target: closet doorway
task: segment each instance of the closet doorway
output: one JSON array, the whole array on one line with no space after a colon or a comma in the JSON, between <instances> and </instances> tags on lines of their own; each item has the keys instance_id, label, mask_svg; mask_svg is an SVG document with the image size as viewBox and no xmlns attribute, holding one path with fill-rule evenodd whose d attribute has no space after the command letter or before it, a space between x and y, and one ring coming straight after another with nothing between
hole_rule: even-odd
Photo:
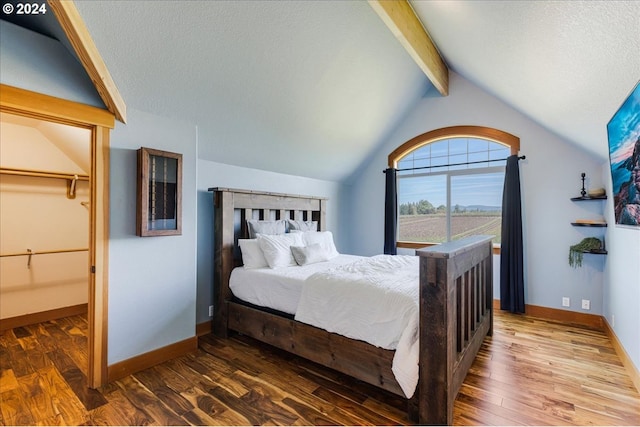
<instances>
[{"instance_id":1,"label":"closet doorway","mask_svg":"<svg viewBox=\"0 0 640 427\"><path fill-rule=\"evenodd\" d=\"M32 313L56 313L56 309L87 311L87 366L81 368L87 374L87 386L94 388L107 383L107 312L108 233L109 133L114 125L114 115L104 110L0 84L0 120L3 126L1 163L4 198L16 205L16 209L24 209L24 213L5 211L13 217L2 223L15 228L2 237L2 262L11 260L10 276L3 277L3 292L11 299L22 293L25 300L15 299L6 315L2 313L3 330L12 323L39 319ZM39 199L29 201L26 189L31 188Z\"/></svg>"}]
</instances>

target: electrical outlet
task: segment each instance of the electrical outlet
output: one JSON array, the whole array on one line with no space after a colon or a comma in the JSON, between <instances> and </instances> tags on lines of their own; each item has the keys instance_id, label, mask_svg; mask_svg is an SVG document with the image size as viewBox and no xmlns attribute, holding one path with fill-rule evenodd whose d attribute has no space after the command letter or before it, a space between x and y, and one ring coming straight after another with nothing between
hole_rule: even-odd
<instances>
[{"instance_id":1,"label":"electrical outlet","mask_svg":"<svg viewBox=\"0 0 640 427\"><path fill-rule=\"evenodd\" d=\"M615 315L612 314L611 319L611 327L615 327Z\"/></svg>"},{"instance_id":2,"label":"electrical outlet","mask_svg":"<svg viewBox=\"0 0 640 427\"><path fill-rule=\"evenodd\" d=\"M562 300L562 306L565 307L570 307L570 298L568 297L563 297Z\"/></svg>"},{"instance_id":3,"label":"electrical outlet","mask_svg":"<svg viewBox=\"0 0 640 427\"><path fill-rule=\"evenodd\" d=\"M590 300L583 299L582 302L582 309L586 310L590 310Z\"/></svg>"},{"instance_id":4,"label":"electrical outlet","mask_svg":"<svg viewBox=\"0 0 640 427\"><path fill-rule=\"evenodd\" d=\"M209 307L209 317L212 317L213 315L214 307L215 306L211 305Z\"/></svg>"}]
</instances>

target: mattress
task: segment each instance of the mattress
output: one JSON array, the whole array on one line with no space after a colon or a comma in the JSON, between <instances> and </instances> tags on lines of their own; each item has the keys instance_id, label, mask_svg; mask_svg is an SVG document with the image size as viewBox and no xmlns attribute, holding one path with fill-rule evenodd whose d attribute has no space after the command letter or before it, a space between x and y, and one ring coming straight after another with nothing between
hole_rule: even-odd
<instances>
[{"instance_id":1,"label":"mattress","mask_svg":"<svg viewBox=\"0 0 640 427\"><path fill-rule=\"evenodd\" d=\"M419 274L418 257L381 255L373 257L363 257L348 255L341 255L329 261L309 265L272 269L268 268L248 269L241 267L233 270L230 281L230 287L235 297L252 304L290 314L297 320L347 337L364 341L379 347L395 351L392 368L395 377L408 399L413 395L418 381L418 326Z\"/></svg>"},{"instance_id":2,"label":"mattress","mask_svg":"<svg viewBox=\"0 0 640 427\"><path fill-rule=\"evenodd\" d=\"M349 264L364 257L342 254L328 261L306 265L272 269L267 267L263 268L249 269L242 267L235 268L232 272L229 285L234 296L243 301L262 307L266 307L292 315L296 314L298 305L302 291L303 284L307 278L318 272L326 271L338 266Z\"/></svg>"},{"instance_id":3,"label":"mattress","mask_svg":"<svg viewBox=\"0 0 640 427\"><path fill-rule=\"evenodd\" d=\"M295 317L295 320L309 324L319 328L351 338L364 341L376 346L395 351L393 359L392 370L397 381L408 399L413 395L418 381L419 331L419 257L398 255L378 255L314 274L305 281Z\"/></svg>"}]
</instances>

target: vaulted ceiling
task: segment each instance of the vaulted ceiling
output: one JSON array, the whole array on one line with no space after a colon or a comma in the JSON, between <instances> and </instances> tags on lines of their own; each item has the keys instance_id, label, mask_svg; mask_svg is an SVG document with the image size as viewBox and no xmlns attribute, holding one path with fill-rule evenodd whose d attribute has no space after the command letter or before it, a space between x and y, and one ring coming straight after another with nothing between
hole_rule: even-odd
<instances>
[{"instance_id":1,"label":"vaulted ceiling","mask_svg":"<svg viewBox=\"0 0 640 427\"><path fill-rule=\"evenodd\" d=\"M412 104L427 91L429 84L426 77L368 4L360 1L293 1L129 2L125 3L77 1L77 6L128 107L194 123L198 126L199 157L218 162L336 181L346 178L384 138Z\"/></svg>"},{"instance_id":2,"label":"vaulted ceiling","mask_svg":"<svg viewBox=\"0 0 640 427\"><path fill-rule=\"evenodd\" d=\"M578 1L562 0L523 1L472 1L449 0L445 1L412 1L413 7L451 68L542 125L604 160L608 158L606 125L640 78L640 1L607 1L596 0Z\"/></svg>"},{"instance_id":3,"label":"vaulted ceiling","mask_svg":"<svg viewBox=\"0 0 640 427\"><path fill-rule=\"evenodd\" d=\"M199 157L214 161L322 179L340 181L346 178L376 150L407 112L427 92L441 96L369 4L363 1L76 1L77 8L128 107L188 122L198 126ZM564 138L605 160L607 156L606 123L640 77L640 2L634 1L411 1L412 6L450 68Z\"/></svg>"}]
</instances>

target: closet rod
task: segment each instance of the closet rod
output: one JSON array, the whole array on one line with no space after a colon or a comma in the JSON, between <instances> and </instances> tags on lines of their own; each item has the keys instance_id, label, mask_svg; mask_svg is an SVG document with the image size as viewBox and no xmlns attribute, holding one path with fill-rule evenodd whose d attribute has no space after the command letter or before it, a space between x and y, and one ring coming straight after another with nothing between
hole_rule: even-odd
<instances>
[{"instance_id":1,"label":"closet rod","mask_svg":"<svg viewBox=\"0 0 640 427\"><path fill-rule=\"evenodd\" d=\"M76 179L78 180L89 181L89 175L69 174L52 172L46 171L30 170L26 169L6 168L0 168L0 173L5 174L12 175L27 176L36 177L53 178L71 180Z\"/></svg>"},{"instance_id":2,"label":"closet rod","mask_svg":"<svg viewBox=\"0 0 640 427\"><path fill-rule=\"evenodd\" d=\"M37 252L28 250L27 248L27 252L16 253L4 254L0 255L0 257L28 256L32 255L53 254L59 253L78 252L88 251L88 248L78 248L76 249L65 249L57 250L41 251Z\"/></svg>"}]
</instances>

